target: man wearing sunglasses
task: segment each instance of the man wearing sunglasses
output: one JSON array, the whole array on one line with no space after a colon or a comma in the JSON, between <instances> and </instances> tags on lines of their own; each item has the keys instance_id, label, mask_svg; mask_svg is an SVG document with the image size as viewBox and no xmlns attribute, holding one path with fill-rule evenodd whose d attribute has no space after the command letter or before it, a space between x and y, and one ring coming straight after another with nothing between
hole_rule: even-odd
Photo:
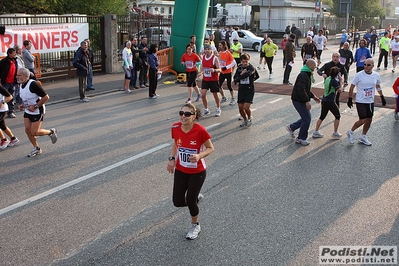
<instances>
[{"instance_id":1,"label":"man wearing sunglasses","mask_svg":"<svg viewBox=\"0 0 399 266\"><path fill-rule=\"evenodd\" d=\"M365 145L370 146L373 144L367 139L366 135L371 125L374 109L374 104L375 88L377 91L381 98L382 106L386 106L386 101L383 95L382 90L380 85L381 83L380 75L377 72L373 71L374 63L373 59L365 59L364 70L357 73L354 77L352 81L350 86L348 100L347 104L350 109L353 105L352 99L354 87L357 86L356 101L356 107L358 114L359 120L355 122L351 129L348 130L347 135L349 139L350 144L354 144L354 131L361 126L363 126L362 132L362 136L357 140Z\"/></svg>"}]
</instances>

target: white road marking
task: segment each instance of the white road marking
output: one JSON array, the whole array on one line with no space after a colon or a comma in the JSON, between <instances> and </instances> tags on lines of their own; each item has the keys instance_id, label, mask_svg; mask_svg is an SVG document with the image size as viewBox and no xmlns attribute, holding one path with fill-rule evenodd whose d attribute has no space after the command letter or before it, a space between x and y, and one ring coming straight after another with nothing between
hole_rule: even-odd
<instances>
[{"instance_id":1,"label":"white road marking","mask_svg":"<svg viewBox=\"0 0 399 266\"><path fill-rule=\"evenodd\" d=\"M126 159L96 171L87 175L81 177L49 190L27 199L14 204L0 210L0 216L4 214L31 203L53 194L67 188L79 183L106 172L116 168L132 161L162 149L171 145L170 143L166 143L146 151Z\"/></svg>"},{"instance_id":2,"label":"white road marking","mask_svg":"<svg viewBox=\"0 0 399 266\"><path fill-rule=\"evenodd\" d=\"M276 99L272 101L268 102L271 104L275 103L283 99L284 98L280 98Z\"/></svg>"},{"instance_id":3,"label":"white road marking","mask_svg":"<svg viewBox=\"0 0 399 266\"><path fill-rule=\"evenodd\" d=\"M79 183L106 172L116 168L130 162L150 154L167 147L171 145L171 143L165 143L136 155L101 169L94 172L71 181L39 194L9 206L0 210L0 216L7 213L24 206L36 201L53 194ZM221 124L217 123L206 127L208 130Z\"/></svg>"}]
</instances>

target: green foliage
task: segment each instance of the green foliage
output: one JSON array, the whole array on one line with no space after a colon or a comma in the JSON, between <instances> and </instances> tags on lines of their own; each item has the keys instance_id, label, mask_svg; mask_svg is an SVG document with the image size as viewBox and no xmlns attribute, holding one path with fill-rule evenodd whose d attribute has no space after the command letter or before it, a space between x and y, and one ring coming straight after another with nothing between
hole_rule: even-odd
<instances>
[{"instance_id":1,"label":"green foliage","mask_svg":"<svg viewBox=\"0 0 399 266\"><path fill-rule=\"evenodd\" d=\"M353 12L349 15L352 16L356 18L357 19L363 19L368 18L379 17L384 16L386 12L384 7L382 7L379 0L353 0L354 4L353 8ZM331 13L337 16L338 17L342 17L346 16L346 13L339 13L339 0L332 0Z\"/></svg>"},{"instance_id":2,"label":"green foliage","mask_svg":"<svg viewBox=\"0 0 399 266\"><path fill-rule=\"evenodd\" d=\"M35 0L13 1L2 0L3 3L1 7L1 13L11 14L14 13L39 14L72 14L70 13L78 14L95 15L114 14L123 15L128 13L127 6L128 2L125 0L58 0Z\"/></svg>"}]
</instances>

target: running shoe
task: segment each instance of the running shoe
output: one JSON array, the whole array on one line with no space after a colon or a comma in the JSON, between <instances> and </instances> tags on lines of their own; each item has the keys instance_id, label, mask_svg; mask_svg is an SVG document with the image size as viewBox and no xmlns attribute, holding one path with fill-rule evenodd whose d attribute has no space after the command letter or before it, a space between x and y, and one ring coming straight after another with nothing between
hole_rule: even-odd
<instances>
[{"instance_id":1,"label":"running shoe","mask_svg":"<svg viewBox=\"0 0 399 266\"><path fill-rule=\"evenodd\" d=\"M320 131L315 131L312 136L314 138L322 138L324 135L319 132Z\"/></svg>"},{"instance_id":2,"label":"running shoe","mask_svg":"<svg viewBox=\"0 0 399 266\"><path fill-rule=\"evenodd\" d=\"M348 130L347 135L349 139L350 144L354 144L354 132L352 130Z\"/></svg>"},{"instance_id":3,"label":"running shoe","mask_svg":"<svg viewBox=\"0 0 399 266\"><path fill-rule=\"evenodd\" d=\"M89 99L86 97L82 99L81 98L80 102L89 102Z\"/></svg>"},{"instance_id":4,"label":"running shoe","mask_svg":"<svg viewBox=\"0 0 399 266\"><path fill-rule=\"evenodd\" d=\"M10 140L10 144L9 142L8 147L11 147L19 143L19 139L17 138Z\"/></svg>"},{"instance_id":5,"label":"running shoe","mask_svg":"<svg viewBox=\"0 0 399 266\"><path fill-rule=\"evenodd\" d=\"M42 154L42 150L39 148L38 147L34 147L30 153L29 152L28 157L34 157L34 156Z\"/></svg>"},{"instance_id":6,"label":"running shoe","mask_svg":"<svg viewBox=\"0 0 399 266\"><path fill-rule=\"evenodd\" d=\"M201 116L205 116L203 117L210 115L210 113L209 109L204 109L203 115Z\"/></svg>"},{"instance_id":7,"label":"running shoe","mask_svg":"<svg viewBox=\"0 0 399 266\"><path fill-rule=\"evenodd\" d=\"M215 117L220 117L221 113L221 109L220 108L216 108Z\"/></svg>"},{"instance_id":8,"label":"running shoe","mask_svg":"<svg viewBox=\"0 0 399 266\"><path fill-rule=\"evenodd\" d=\"M272 74L269 74L269 79L272 79Z\"/></svg>"},{"instance_id":9,"label":"running shoe","mask_svg":"<svg viewBox=\"0 0 399 266\"><path fill-rule=\"evenodd\" d=\"M188 98L186 102L187 103L191 103L191 98Z\"/></svg>"},{"instance_id":10,"label":"running shoe","mask_svg":"<svg viewBox=\"0 0 399 266\"><path fill-rule=\"evenodd\" d=\"M364 135L362 134L360 138L357 140L361 143L362 143L367 146L371 146L373 144L367 139L366 135Z\"/></svg>"},{"instance_id":11,"label":"running shoe","mask_svg":"<svg viewBox=\"0 0 399 266\"><path fill-rule=\"evenodd\" d=\"M387 66L386 68L385 66L384 70L388 70Z\"/></svg>"},{"instance_id":12,"label":"running shoe","mask_svg":"<svg viewBox=\"0 0 399 266\"><path fill-rule=\"evenodd\" d=\"M201 99L201 95L199 94L196 99L195 102L197 102Z\"/></svg>"},{"instance_id":13,"label":"running shoe","mask_svg":"<svg viewBox=\"0 0 399 266\"><path fill-rule=\"evenodd\" d=\"M343 135L338 132L335 132L332 134L332 138L335 139L340 139L342 136Z\"/></svg>"},{"instance_id":14,"label":"running shoe","mask_svg":"<svg viewBox=\"0 0 399 266\"><path fill-rule=\"evenodd\" d=\"M126 88L125 93L130 94L133 92L129 89L127 89Z\"/></svg>"},{"instance_id":15,"label":"running shoe","mask_svg":"<svg viewBox=\"0 0 399 266\"><path fill-rule=\"evenodd\" d=\"M51 132L49 136L51 140L52 144L55 144L56 143L58 138L57 136L57 132L56 128L51 128L50 130Z\"/></svg>"},{"instance_id":16,"label":"running shoe","mask_svg":"<svg viewBox=\"0 0 399 266\"><path fill-rule=\"evenodd\" d=\"M241 125L240 123L240 127L246 127L247 125L247 121L245 120Z\"/></svg>"},{"instance_id":17,"label":"running shoe","mask_svg":"<svg viewBox=\"0 0 399 266\"><path fill-rule=\"evenodd\" d=\"M196 239L198 236L201 230L201 228L199 224L191 224L191 226L187 234L186 239L191 240Z\"/></svg>"},{"instance_id":18,"label":"running shoe","mask_svg":"<svg viewBox=\"0 0 399 266\"><path fill-rule=\"evenodd\" d=\"M235 98L231 98L230 104L228 105L234 105L236 102Z\"/></svg>"},{"instance_id":19,"label":"running shoe","mask_svg":"<svg viewBox=\"0 0 399 266\"><path fill-rule=\"evenodd\" d=\"M250 119L247 120L247 125L245 126L250 127L252 124L252 120Z\"/></svg>"},{"instance_id":20,"label":"running shoe","mask_svg":"<svg viewBox=\"0 0 399 266\"><path fill-rule=\"evenodd\" d=\"M227 101L227 98L223 96L221 100L221 104L222 103Z\"/></svg>"},{"instance_id":21,"label":"running shoe","mask_svg":"<svg viewBox=\"0 0 399 266\"><path fill-rule=\"evenodd\" d=\"M306 146L310 144L311 143L306 140L298 139L298 137L295 141L296 144L301 144L302 146Z\"/></svg>"},{"instance_id":22,"label":"running shoe","mask_svg":"<svg viewBox=\"0 0 399 266\"><path fill-rule=\"evenodd\" d=\"M377 70L380 70L380 67L377 67Z\"/></svg>"},{"instance_id":23,"label":"running shoe","mask_svg":"<svg viewBox=\"0 0 399 266\"><path fill-rule=\"evenodd\" d=\"M290 125L287 125L286 128L287 132L288 130L289 135L291 138L295 138L294 130L293 132L292 129L291 130Z\"/></svg>"},{"instance_id":24,"label":"running shoe","mask_svg":"<svg viewBox=\"0 0 399 266\"><path fill-rule=\"evenodd\" d=\"M394 120L397 121L399 120L399 112L395 112L394 115Z\"/></svg>"},{"instance_id":25,"label":"running shoe","mask_svg":"<svg viewBox=\"0 0 399 266\"><path fill-rule=\"evenodd\" d=\"M10 118L16 118L15 114L13 113L9 113L7 117Z\"/></svg>"},{"instance_id":26,"label":"running shoe","mask_svg":"<svg viewBox=\"0 0 399 266\"><path fill-rule=\"evenodd\" d=\"M0 149L4 149L9 145L10 141L7 139L3 140L1 140L0 147Z\"/></svg>"}]
</instances>

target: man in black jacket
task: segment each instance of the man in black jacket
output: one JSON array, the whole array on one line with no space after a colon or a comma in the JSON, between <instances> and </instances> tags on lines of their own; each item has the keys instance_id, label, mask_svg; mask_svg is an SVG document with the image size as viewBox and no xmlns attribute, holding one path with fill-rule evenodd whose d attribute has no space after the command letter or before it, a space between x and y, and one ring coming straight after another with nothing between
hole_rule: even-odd
<instances>
[{"instance_id":1,"label":"man in black jacket","mask_svg":"<svg viewBox=\"0 0 399 266\"><path fill-rule=\"evenodd\" d=\"M142 39L138 47L139 52L139 56L142 61L142 68L140 69L139 78L140 87L142 88L149 87L148 83L147 82L148 62L148 56L147 52L148 50L147 39L146 37L142 37Z\"/></svg>"},{"instance_id":2,"label":"man in black jacket","mask_svg":"<svg viewBox=\"0 0 399 266\"><path fill-rule=\"evenodd\" d=\"M16 84L17 86L16 78L18 67L16 60L16 58L17 54L15 49L13 48L8 48L7 53L7 57L6 57L0 61L0 76L1 86L2 84L13 97L14 94ZM12 100L7 103L8 105L8 118L14 118L16 117L14 113L14 101Z\"/></svg>"},{"instance_id":3,"label":"man in black jacket","mask_svg":"<svg viewBox=\"0 0 399 266\"><path fill-rule=\"evenodd\" d=\"M339 68L339 72L338 77L339 77L341 81L339 83L343 86L347 86L348 84L348 75L345 67L340 62L340 54L336 52L332 54L332 61L329 62L323 65L317 72L317 73L325 79L330 75L330 72L331 68L335 66ZM340 93L336 93L336 103L339 107L339 101ZM344 82L345 83L341 84L342 80L342 75L343 77Z\"/></svg>"},{"instance_id":4,"label":"man in black jacket","mask_svg":"<svg viewBox=\"0 0 399 266\"><path fill-rule=\"evenodd\" d=\"M300 128L298 136L295 141L295 143L300 144L306 146L310 144L307 140L309 127L311 122L311 112L310 114L311 106L310 99L313 98L317 103L321 102L319 98L311 92L311 88L312 78L313 72L316 67L316 61L313 59L308 59L305 66L302 67L301 71L298 75L292 92L291 99L295 108L300 115L300 119L295 122L288 125L286 129L289 133L290 137L295 138L294 131Z\"/></svg>"},{"instance_id":5,"label":"man in black jacket","mask_svg":"<svg viewBox=\"0 0 399 266\"><path fill-rule=\"evenodd\" d=\"M90 64L89 55L87 49L87 43L83 40L80 47L77 51L74 58L73 62L73 66L77 69L78 83L79 87L79 91L80 101L83 102L89 102L89 100L86 96L85 94L85 90L87 82L87 78L89 74L90 68Z\"/></svg>"},{"instance_id":6,"label":"man in black jacket","mask_svg":"<svg viewBox=\"0 0 399 266\"><path fill-rule=\"evenodd\" d=\"M284 73L283 82L285 84L291 85L293 84L289 82L289 79L293 64L294 64L294 59L296 55L294 43L295 39L295 34L291 34L289 37L288 41L286 44L285 52L286 54L286 65Z\"/></svg>"}]
</instances>

